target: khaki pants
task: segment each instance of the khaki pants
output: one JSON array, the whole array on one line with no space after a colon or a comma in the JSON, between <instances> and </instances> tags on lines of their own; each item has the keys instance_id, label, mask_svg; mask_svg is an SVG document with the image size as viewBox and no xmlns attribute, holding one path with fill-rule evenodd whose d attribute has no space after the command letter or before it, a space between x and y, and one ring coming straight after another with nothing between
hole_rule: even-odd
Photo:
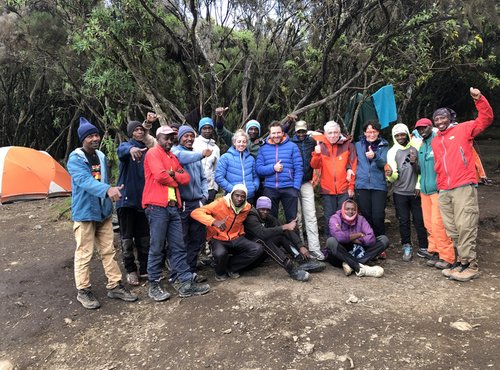
<instances>
[{"instance_id":1,"label":"khaki pants","mask_svg":"<svg viewBox=\"0 0 500 370\"><path fill-rule=\"evenodd\" d=\"M443 222L439 208L439 197L437 193L429 195L421 194L421 204L425 227L428 233L428 253L435 252L439 253L439 258L451 264L455 263L455 251L453 243L449 236L447 234Z\"/></svg>"},{"instance_id":2,"label":"khaki pants","mask_svg":"<svg viewBox=\"0 0 500 370\"><path fill-rule=\"evenodd\" d=\"M446 231L456 246L462 264L476 260L476 242L478 229L479 215L477 188L472 185L467 185L447 191L439 191L439 204L443 221Z\"/></svg>"},{"instance_id":3,"label":"khaki pants","mask_svg":"<svg viewBox=\"0 0 500 370\"><path fill-rule=\"evenodd\" d=\"M76 247L74 261L74 266L75 280L77 289L84 289L90 287L90 262L92 258L95 245L102 261L105 273L108 280L106 288L111 289L115 288L121 280L122 276L119 266L116 260L116 251L113 244L113 239L112 218L110 217L102 222L94 222L90 221L80 222L74 222L73 229L76 241Z\"/></svg>"}]
</instances>

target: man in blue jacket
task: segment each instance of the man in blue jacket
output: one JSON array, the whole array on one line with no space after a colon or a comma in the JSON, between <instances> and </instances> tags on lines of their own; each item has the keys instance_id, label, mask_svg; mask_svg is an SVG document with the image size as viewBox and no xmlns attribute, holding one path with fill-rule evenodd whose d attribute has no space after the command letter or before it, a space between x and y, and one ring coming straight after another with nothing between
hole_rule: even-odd
<instances>
[{"instance_id":1,"label":"man in blue jacket","mask_svg":"<svg viewBox=\"0 0 500 370\"><path fill-rule=\"evenodd\" d=\"M195 130L188 125L184 125L179 128L178 135L179 145L173 148L173 152L178 158L180 163L190 176L190 184L178 186L182 198L181 217L184 241L187 251L187 261L194 276L195 281L200 283L206 280L206 277L196 274L197 270L197 266L198 254L206 239L206 233L205 226L191 217L191 212L196 209L206 204L208 199L208 185L205 177L202 163L202 159L208 157L212 154L212 150L208 148L201 153L192 150L195 137Z\"/></svg>"},{"instance_id":2,"label":"man in blue jacket","mask_svg":"<svg viewBox=\"0 0 500 370\"><path fill-rule=\"evenodd\" d=\"M284 132L283 126L280 122L276 121L269 125L269 137L265 144L261 147L257 156L256 165L256 169L257 175L265 178L264 183L264 195L268 197L272 200L272 208L271 213L274 217L278 217L279 202L281 201L284 211L287 224L295 219L297 215L298 193L302 185L303 171L302 157L299 149L296 144L290 141L288 136Z\"/></svg>"},{"instance_id":3,"label":"man in blue jacket","mask_svg":"<svg viewBox=\"0 0 500 370\"><path fill-rule=\"evenodd\" d=\"M118 157L120 161L118 185L123 185L122 196L116 203L117 212L120 229L123 262L127 275L127 283L134 286L139 286L139 275L144 277L147 276L147 266L149 247L149 225L144 211L142 207L142 195L145 181L144 178L144 156L147 148L143 141L145 134L145 130L140 121L130 121L127 126L127 133L130 138L128 141L121 143L117 150ZM137 253L137 257L139 265L139 274L138 273L134 250L134 245Z\"/></svg>"},{"instance_id":4,"label":"man in blue jacket","mask_svg":"<svg viewBox=\"0 0 500 370\"><path fill-rule=\"evenodd\" d=\"M67 166L72 179L72 218L74 222L73 228L76 241L74 264L75 280L78 291L77 299L86 309L95 309L101 306L91 290L90 277L90 263L95 245L99 252L108 282L106 286L108 290L108 297L128 301L135 301L138 297L134 294L129 292L121 283L122 274L115 258L116 252L113 244L112 213L112 201L120 200L122 187L111 187L108 183L108 165L106 156L99 150L100 138L97 128L81 116L77 135L82 143L82 148L77 148L70 154Z\"/></svg>"}]
</instances>

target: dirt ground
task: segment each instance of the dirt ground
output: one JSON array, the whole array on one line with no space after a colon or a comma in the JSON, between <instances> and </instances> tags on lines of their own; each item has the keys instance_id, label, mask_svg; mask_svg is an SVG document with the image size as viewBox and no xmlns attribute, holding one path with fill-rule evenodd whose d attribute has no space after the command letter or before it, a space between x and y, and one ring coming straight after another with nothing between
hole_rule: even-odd
<instances>
[{"instance_id":1,"label":"dirt ground","mask_svg":"<svg viewBox=\"0 0 500 370\"><path fill-rule=\"evenodd\" d=\"M464 284L446 280L438 270L425 266L425 261L416 257L409 263L402 262L392 206L388 208L388 235L393 243L388 251L389 258L381 263L386 271L382 279L347 277L332 265L306 283L293 282L281 268L270 262L236 280L215 283L212 270L204 269L213 290L205 296L184 299L174 296L167 302L156 303L147 298L147 285L133 289L141 299L131 304L106 298L105 281L100 261L93 259L91 280L103 307L94 311L85 310L76 300L72 268L74 243L70 221L53 221L58 211L64 207L64 198L0 206L0 314L1 320L0 369L12 366L18 369L302 369L406 369L413 368L436 369L500 369L500 283L500 230L498 226L500 210L498 138L478 142L488 173L497 185L479 187L480 207L480 226L478 242L481 278ZM472 326L472 330L460 331L450 325L463 320Z\"/></svg>"}]
</instances>

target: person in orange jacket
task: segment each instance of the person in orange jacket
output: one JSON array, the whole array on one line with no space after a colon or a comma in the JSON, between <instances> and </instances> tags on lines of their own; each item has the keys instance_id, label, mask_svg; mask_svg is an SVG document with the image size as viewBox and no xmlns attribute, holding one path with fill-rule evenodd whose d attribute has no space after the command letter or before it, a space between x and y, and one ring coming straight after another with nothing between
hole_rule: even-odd
<instances>
[{"instance_id":1,"label":"person in orange jacket","mask_svg":"<svg viewBox=\"0 0 500 370\"><path fill-rule=\"evenodd\" d=\"M345 137L341 133L339 124L334 121L328 121L324 127L324 138L327 140L322 140L318 137L314 137L318 142L312 154L312 158L310 163L312 168L321 170L320 191L322 196L325 221L325 225L327 225L331 216L336 212L341 209L343 203L349 198L354 196L355 175L357 164L357 157L354 145ZM325 227L327 237L331 236L328 226Z\"/></svg>"},{"instance_id":2,"label":"person in orange jacket","mask_svg":"<svg viewBox=\"0 0 500 370\"><path fill-rule=\"evenodd\" d=\"M191 217L203 224L207 227L207 240L211 240L212 253L215 263L215 279L218 281L224 281L229 277L238 279L240 271L250 265L262 255L263 251L263 246L244 237L245 232L243 224L252 206L247 201L247 190L244 184L236 184L233 188L231 192L209 204L196 209L191 213Z\"/></svg>"}]
</instances>

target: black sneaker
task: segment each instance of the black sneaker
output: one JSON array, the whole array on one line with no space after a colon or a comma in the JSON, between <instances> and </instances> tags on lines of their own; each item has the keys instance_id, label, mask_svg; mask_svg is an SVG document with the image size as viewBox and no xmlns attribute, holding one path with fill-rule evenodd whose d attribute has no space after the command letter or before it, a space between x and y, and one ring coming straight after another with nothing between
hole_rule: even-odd
<instances>
[{"instance_id":1,"label":"black sneaker","mask_svg":"<svg viewBox=\"0 0 500 370\"><path fill-rule=\"evenodd\" d=\"M419 248L419 250L417 252L417 256L421 258L423 258L430 259L432 257L432 253L431 255L426 248Z\"/></svg>"},{"instance_id":2,"label":"black sneaker","mask_svg":"<svg viewBox=\"0 0 500 370\"><path fill-rule=\"evenodd\" d=\"M82 289L78 290L77 299L80 302L84 308L89 309L96 309L100 307L100 303L89 288L85 288L87 289Z\"/></svg>"},{"instance_id":3,"label":"black sneaker","mask_svg":"<svg viewBox=\"0 0 500 370\"><path fill-rule=\"evenodd\" d=\"M178 292L180 297L183 298L190 297L194 295L202 295L208 293L210 290L210 286L207 284L201 284L197 283L192 280L187 281L182 283L177 280L173 285Z\"/></svg>"},{"instance_id":4,"label":"black sneaker","mask_svg":"<svg viewBox=\"0 0 500 370\"><path fill-rule=\"evenodd\" d=\"M110 298L115 299L119 299L125 301L131 302L135 301L139 298L136 294L132 293L120 283L121 284L117 285L114 289L108 290L107 296Z\"/></svg>"},{"instance_id":5,"label":"black sneaker","mask_svg":"<svg viewBox=\"0 0 500 370\"><path fill-rule=\"evenodd\" d=\"M294 267L288 272L290 277L295 280L304 282L309 280L309 273L306 271L301 269L301 268Z\"/></svg>"},{"instance_id":6,"label":"black sneaker","mask_svg":"<svg viewBox=\"0 0 500 370\"><path fill-rule=\"evenodd\" d=\"M158 302L167 300L170 296L170 293L167 292L163 290L161 286L159 281L153 281L149 283L149 287L148 296L153 299L153 300Z\"/></svg>"},{"instance_id":7,"label":"black sneaker","mask_svg":"<svg viewBox=\"0 0 500 370\"><path fill-rule=\"evenodd\" d=\"M439 260L439 256L438 253L432 253L432 255L430 259L426 261L426 265L430 267L434 267Z\"/></svg>"},{"instance_id":8,"label":"black sneaker","mask_svg":"<svg viewBox=\"0 0 500 370\"><path fill-rule=\"evenodd\" d=\"M302 270L313 273L322 271L326 268L326 264L323 262L318 261L320 260L310 259L299 264L299 268Z\"/></svg>"}]
</instances>

